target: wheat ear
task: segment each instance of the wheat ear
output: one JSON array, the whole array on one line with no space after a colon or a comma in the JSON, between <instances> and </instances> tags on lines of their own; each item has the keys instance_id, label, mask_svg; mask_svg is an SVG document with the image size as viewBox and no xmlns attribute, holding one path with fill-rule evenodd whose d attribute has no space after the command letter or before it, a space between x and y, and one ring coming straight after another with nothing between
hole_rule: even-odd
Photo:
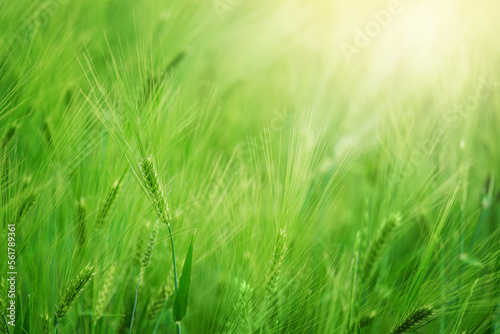
<instances>
[{"instance_id":1,"label":"wheat ear","mask_svg":"<svg viewBox=\"0 0 500 334\"><path fill-rule=\"evenodd\" d=\"M163 190L162 186L155 169L151 157L150 157L139 163L141 174L142 182L147 192L148 197L150 200L152 205L157 213L159 217L162 222L168 225L170 223L171 219L170 211Z\"/></svg>"},{"instance_id":2,"label":"wheat ear","mask_svg":"<svg viewBox=\"0 0 500 334\"><path fill-rule=\"evenodd\" d=\"M120 182L118 179L113 185L109 191L103 204L99 211L97 219L96 224L98 227L102 227L104 224L107 216L113 204L116 200L119 190L120 186Z\"/></svg>"},{"instance_id":3,"label":"wheat ear","mask_svg":"<svg viewBox=\"0 0 500 334\"><path fill-rule=\"evenodd\" d=\"M37 195L35 194L30 194L30 195L26 197L18 212L18 213L15 219L15 224L17 225L22 219L29 210L33 208L36 203L37 199Z\"/></svg>"},{"instance_id":4,"label":"wheat ear","mask_svg":"<svg viewBox=\"0 0 500 334\"><path fill-rule=\"evenodd\" d=\"M252 311L251 298L253 293L253 289L246 281L242 281L239 288L238 300L234 306L234 317L228 320L226 324L226 328L229 333L234 332L241 332L252 333L252 328L251 323L249 319L249 315L251 315ZM245 329L239 329L246 324Z\"/></svg>"},{"instance_id":5,"label":"wheat ear","mask_svg":"<svg viewBox=\"0 0 500 334\"><path fill-rule=\"evenodd\" d=\"M68 314L72 307L75 301L82 293L92 278L94 274L94 266L87 265L78 275L74 280L72 280L64 291L61 296L60 301L56 307L55 321L56 327L59 322Z\"/></svg>"},{"instance_id":6,"label":"wheat ear","mask_svg":"<svg viewBox=\"0 0 500 334\"><path fill-rule=\"evenodd\" d=\"M273 254L273 259L269 268L267 276L266 293L269 299L274 292L281 272L282 267L282 263L286 254L288 248L287 241L287 237L286 230L281 230L277 238Z\"/></svg>"},{"instance_id":7,"label":"wheat ear","mask_svg":"<svg viewBox=\"0 0 500 334\"><path fill-rule=\"evenodd\" d=\"M159 232L159 221L157 220L150 235L147 246L143 254L143 256L141 264L141 269L139 277L139 281L140 280L142 279L146 269L150 262L153 254L154 247L156 246L158 234Z\"/></svg>"},{"instance_id":8,"label":"wheat ear","mask_svg":"<svg viewBox=\"0 0 500 334\"><path fill-rule=\"evenodd\" d=\"M150 303L148 307L148 320L153 320L157 318L160 314L162 310L164 302L169 298L173 291L173 289L172 289L166 285L163 285L159 290L154 293L154 297L152 298Z\"/></svg>"},{"instance_id":9,"label":"wheat ear","mask_svg":"<svg viewBox=\"0 0 500 334\"><path fill-rule=\"evenodd\" d=\"M391 329L390 334L402 334L411 332L424 325L431 321L434 314L434 310L432 306L428 305L424 306L418 308L409 314Z\"/></svg>"},{"instance_id":10,"label":"wheat ear","mask_svg":"<svg viewBox=\"0 0 500 334\"><path fill-rule=\"evenodd\" d=\"M43 334L50 334L52 331L52 325L48 312L44 312L46 313L41 314L41 321L40 332Z\"/></svg>"},{"instance_id":11,"label":"wheat ear","mask_svg":"<svg viewBox=\"0 0 500 334\"><path fill-rule=\"evenodd\" d=\"M375 267L387 245L391 239L394 233L401 224L401 218L399 213L390 216L383 222L382 226L379 231L377 238L371 243L367 251L364 263L364 266L362 274L362 280L365 281L370 278Z\"/></svg>"},{"instance_id":12,"label":"wheat ear","mask_svg":"<svg viewBox=\"0 0 500 334\"><path fill-rule=\"evenodd\" d=\"M156 244L159 231L159 221L157 220L150 235L147 246L144 252L143 257L141 264L141 268L135 292L135 296L134 305L131 318L129 330L129 334L133 333L132 332L133 324L137 302L137 297L139 285L142 279L145 272L146 268L149 264L153 253L154 248Z\"/></svg>"},{"instance_id":13,"label":"wheat ear","mask_svg":"<svg viewBox=\"0 0 500 334\"><path fill-rule=\"evenodd\" d=\"M97 296L95 310L94 324L96 324L98 320L102 317L104 310L108 304L111 298L111 292L113 289L113 284L115 280L116 265L112 265L108 270L104 279L103 284L100 289Z\"/></svg>"},{"instance_id":14,"label":"wheat ear","mask_svg":"<svg viewBox=\"0 0 500 334\"><path fill-rule=\"evenodd\" d=\"M8 130L6 132L4 138L0 147L3 149L4 148L8 145L10 141L14 136L17 131L18 127L15 123L14 125L10 126Z\"/></svg>"},{"instance_id":15,"label":"wheat ear","mask_svg":"<svg viewBox=\"0 0 500 334\"><path fill-rule=\"evenodd\" d=\"M78 219L77 223L78 233L78 241L81 246L85 243L85 229L86 213L85 202L84 197L81 197L79 201L77 203L77 213Z\"/></svg>"}]
</instances>

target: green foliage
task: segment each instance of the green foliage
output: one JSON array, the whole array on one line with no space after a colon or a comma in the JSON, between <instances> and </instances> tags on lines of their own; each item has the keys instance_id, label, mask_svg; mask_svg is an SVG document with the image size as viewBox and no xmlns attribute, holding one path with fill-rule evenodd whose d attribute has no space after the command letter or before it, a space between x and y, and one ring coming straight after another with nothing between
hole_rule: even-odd
<instances>
[{"instance_id":1,"label":"green foliage","mask_svg":"<svg viewBox=\"0 0 500 334\"><path fill-rule=\"evenodd\" d=\"M193 256L193 248L194 236L193 236L187 252L179 282L179 287L176 294L173 309L173 319L175 322L179 322L183 319L186 314L188 305L189 292L191 281L191 276Z\"/></svg>"},{"instance_id":2,"label":"green foliage","mask_svg":"<svg viewBox=\"0 0 500 334\"><path fill-rule=\"evenodd\" d=\"M11 333L111 334L120 333L244 333L307 333L372 334L408 331L423 333L500 333L500 151L497 138L500 131L500 63L498 1L403 2L397 10L387 3L326 1L246 1L18 0L1 2L0 43L0 200L1 252L0 312L8 317L8 233L15 224L16 324ZM345 59L345 42L356 49ZM191 236L197 229L195 257ZM377 35L375 24L385 24ZM0 320L0 332L8 329Z\"/></svg>"}]
</instances>

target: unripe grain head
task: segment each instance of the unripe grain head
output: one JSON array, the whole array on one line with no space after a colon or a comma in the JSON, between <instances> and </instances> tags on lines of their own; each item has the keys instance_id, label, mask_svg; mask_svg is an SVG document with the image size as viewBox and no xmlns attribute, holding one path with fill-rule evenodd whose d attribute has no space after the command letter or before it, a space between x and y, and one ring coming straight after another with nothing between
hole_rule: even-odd
<instances>
[{"instance_id":1,"label":"unripe grain head","mask_svg":"<svg viewBox=\"0 0 500 334\"><path fill-rule=\"evenodd\" d=\"M112 265L107 271L103 281L103 283L98 292L94 315L95 313L94 322L96 322L102 317L103 313L111 298L112 297L113 287L115 280L116 265Z\"/></svg>"},{"instance_id":2,"label":"unripe grain head","mask_svg":"<svg viewBox=\"0 0 500 334\"><path fill-rule=\"evenodd\" d=\"M281 271L282 267L282 263L288 249L287 237L286 230L281 230L277 238L275 246L273 255L273 259L269 268L267 277L266 292L268 298L274 293Z\"/></svg>"},{"instance_id":3,"label":"unripe grain head","mask_svg":"<svg viewBox=\"0 0 500 334\"><path fill-rule=\"evenodd\" d=\"M96 224L98 227L102 227L104 224L107 216L111 208L116 200L120 187L120 182L118 179L113 185L109 191L99 211L97 219Z\"/></svg>"},{"instance_id":4,"label":"unripe grain head","mask_svg":"<svg viewBox=\"0 0 500 334\"><path fill-rule=\"evenodd\" d=\"M157 220L150 235L147 246L143 254L143 258L141 264L141 269L139 277L141 280L143 276L146 268L149 264L150 263L154 248L156 244L159 231L159 221Z\"/></svg>"},{"instance_id":5,"label":"unripe grain head","mask_svg":"<svg viewBox=\"0 0 500 334\"><path fill-rule=\"evenodd\" d=\"M380 259L383 252L388 245L391 240L394 233L399 227L401 224L401 217L398 213L388 217L383 223L380 229L377 237L370 245L368 249L366 254L362 276L363 281L369 279L372 274L375 266Z\"/></svg>"},{"instance_id":6,"label":"unripe grain head","mask_svg":"<svg viewBox=\"0 0 500 334\"><path fill-rule=\"evenodd\" d=\"M431 321L435 313L433 307L429 305L423 306L416 309L410 313L405 317L391 329L390 334L402 334L411 332L426 324Z\"/></svg>"},{"instance_id":7,"label":"unripe grain head","mask_svg":"<svg viewBox=\"0 0 500 334\"><path fill-rule=\"evenodd\" d=\"M67 287L61 295L59 303L56 306L56 311L55 322L56 324L67 315L73 306L75 301L82 293L92 278L94 274L94 266L87 265L79 274L75 279L71 281Z\"/></svg>"},{"instance_id":8,"label":"unripe grain head","mask_svg":"<svg viewBox=\"0 0 500 334\"><path fill-rule=\"evenodd\" d=\"M150 157L139 163L141 173L141 177L143 185L146 190L147 194L161 221L166 224L170 224L171 216L170 211L163 190L161 183L159 179L151 157Z\"/></svg>"}]
</instances>

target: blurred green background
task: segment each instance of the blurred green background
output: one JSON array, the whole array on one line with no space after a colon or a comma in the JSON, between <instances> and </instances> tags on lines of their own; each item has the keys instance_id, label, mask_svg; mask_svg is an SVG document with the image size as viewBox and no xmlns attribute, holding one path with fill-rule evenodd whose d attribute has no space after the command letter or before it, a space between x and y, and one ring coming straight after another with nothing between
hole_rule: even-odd
<instances>
[{"instance_id":1,"label":"blurred green background","mask_svg":"<svg viewBox=\"0 0 500 334\"><path fill-rule=\"evenodd\" d=\"M429 304L436 312L420 333L500 333L499 230L500 127L498 21L498 1L307 1L113 1L0 1L0 136L1 206L4 240L7 225L15 221L17 262L16 326L9 333L43 333L65 288L88 263L95 266L95 276L56 331L60 333L127 333L142 254L157 216L137 181L138 163L147 155L153 158L173 215L172 228L181 266L195 228L194 261L188 311L183 323L183 333L385 333L416 308ZM139 289L133 333L152 333L158 322L158 333L174 333L170 305L159 316L157 308L173 291L170 242L166 226L162 225L152 259ZM375 259L368 252L379 244L384 218L399 212L402 224L381 247ZM96 223L112 186L119 179L120 188L101 225ZM375 273L363 282L359 277L366 263L373 263ZM2 254L2 274L7 272L7 241L1 243ZM282 259L275 256L286 230L286 252ZM2 292L1 306L5 311L7 296Z\"/></svg>"}]
</instances>

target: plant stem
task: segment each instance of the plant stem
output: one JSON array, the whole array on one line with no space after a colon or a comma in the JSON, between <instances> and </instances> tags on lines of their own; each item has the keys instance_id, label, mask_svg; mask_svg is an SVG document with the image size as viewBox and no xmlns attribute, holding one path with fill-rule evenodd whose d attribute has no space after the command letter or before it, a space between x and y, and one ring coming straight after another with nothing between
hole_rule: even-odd
<instances>
[{"instance_id":1,"label":"plant stem","mask_svg":"<svg viewBox=\"0 0 500 334\"><path fill-rule=\"evenodd\" d=\"M156 323L154 330L152 334L156 334L156 332L158 328L160 322L166 305L168 301L168 297L167 297L164 302L162 308L162 309Z\"/></svg>"},{"instance_id":2,"label":"plant stem","mask_svg":"<svg viewBox=\"0 0 500 334\"><path fill-rule=\"evenodd\" d=\"M7 331L8 334L10 334L10 332L7 320L6 319L4 314L2 314L3 320L4 320Z\"/></svg>"},{"instance_id":3,"label":"plant stem","mask_svg":"<svg viewBox=\"0 0 500 334\"><path fill-rule=\"evenodd\" d=\"M174 277L174 281L175 293L177 293L178 288L177 277L176 258L175 253L175 249L173 236L170 224L167 224L170 236L172 252L173 264Z\"/></svg>"},{"instance_id":4,"label":"plant stem","mask_svg":"<svg viewBox=\"0 0 500 334\"><path fill-rule=\"evenodd\" d=\"M139 284L141 280L142 279L139 279L136 287L135 294L135 300L132 315L130 325L129 334L133 333L132 332L133 322L136 308L137 302L137 297Z\"/></svg>"},{"instance_id":5,"label":"plant stem","mask_svg":"<svg viewBox=\"0 0 500 334\"><path fill-rule=\"evenodd\" d=\"M169 223L167 224L170 236L172 252L173 265L174 277L174 286L175 290L174 299L178 289L177 277L176 258L175 253L175 249L173 235L170 224ZM164 301L161 312L157 320L153 334L156 334L156 332L158 328L160 322L165 308L168 301L168 298ZM180 323L176 323L176 332L177 334L181 334L181 325Z\"/></svg>"},{"instance_id":6,"label":"plant stem","mask_svg":"<svg viewBox=\"0 0 500 334\"><path fill-rule=\"evenodd\" d=\"M177 295L178 287L177 276L176 259L174 241L172 231L170 225L170 223L167 224L170 236L172 252L173 264L174 277L174 281L175 295ZM176 330L177 334L181 334L181 326L180 322L176 324ZM165 307L165 302L164 305Z\"/></svg>"},{"instance_id":7,"label":"plant stem","mask_svg":"<svg viewBox=\"0 0 500 334\"><path fill-rule=\"evenodd\" d=\"M175 323L176 327L176 332L177 334L181 334L181 326L180 322L177 322Z\"/></svg>"}]
</instances>

